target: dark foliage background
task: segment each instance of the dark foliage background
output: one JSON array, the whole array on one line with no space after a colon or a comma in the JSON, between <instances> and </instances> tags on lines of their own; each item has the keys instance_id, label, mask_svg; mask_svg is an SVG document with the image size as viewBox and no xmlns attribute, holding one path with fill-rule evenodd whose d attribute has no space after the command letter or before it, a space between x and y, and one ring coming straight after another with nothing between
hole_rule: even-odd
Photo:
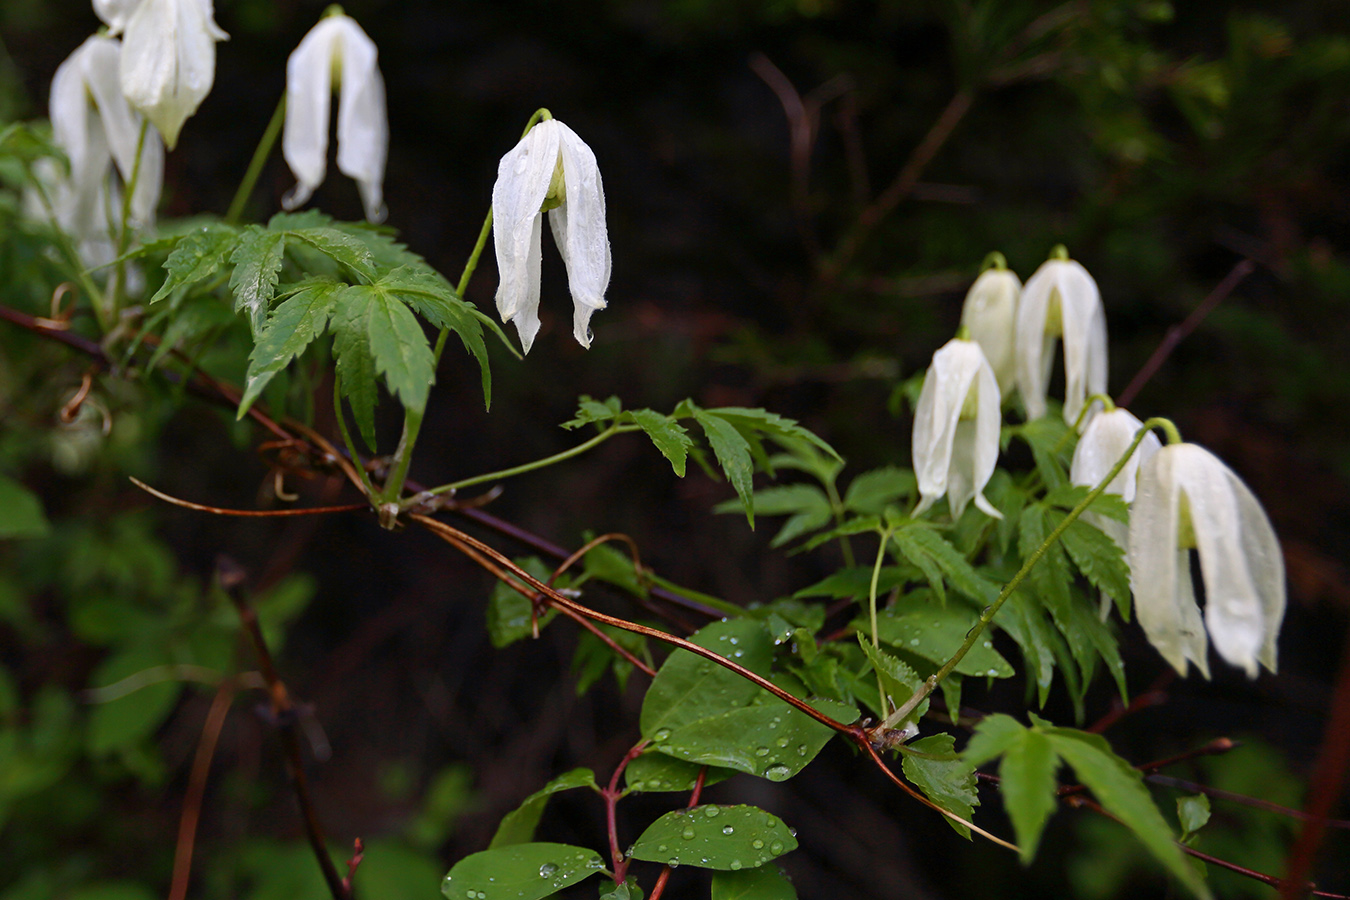
<instances>
[{"instance_id":1,"label":"dark foliage background","mask_svg":"<svg viewBox=\"0 0 1350 900\"><path fill-rule=\"evenodd\" d=\"M843 452L853 472L907 458L910 420L887 401L955 329L963 294L987 251L1000 249L1024 279L1060 241L1097 277L1109 313L1112 391L1121 391L1159 342L1244 257L1257 267L1176 351L1131 404L1138 415L1164 414L1231 464L1262 498L1285 545L1291 597L1278 677L1167 681L1164 664L1131 626L1124 641L1132 690L1161 684L1168 701L1133 714L1109 731L1117 750L1136 761L1165 757L1224 733L1251 742L1230 757L1194 763L1186 776L1298 807L1319 746L1350 609L1350 406L1350 29L1340 3L986 3L829 0L596 0L459 4L354 0L345 6L379 44L390 109L389 222L412 248L454 277L479 230L498 162L536 106L547 106L595 148L607 189L615 276L589 353L571 342L566 284L555 251L545 246L544 331L523 364L496 350L494 412L484 415L474 370L455 350L445 356L413 478L434 484L555 452L575 440L559 429L581 392L661 409L691 394L702 404L762 406L801 420ZM282 525L221 519L151 505L116 473L134 470L171 493L225 506L254 506L271 483L251 447L258 438L224 413L193 404L140 417L153 448L110 444L120 463L73 474L7 444L4 459L44 494L50 518L75 521L53 545L0 545L0 659L12 674L14 721L27 721L52 685L74 698L103 659L48 568L103 568L128 552L126 583L205 584L218 552L237 558L261 587L301 571L315 587L280 651L284 676L313 711L332 756L312 769L319 810L335 843L373 843L364 877L388 896L432 896L448 863L484 846L501 815L555 774L581 764L607 773L633 739L639 691L605 683L578 699L568 672L576 631L555 625L539 640L493 651L482 625L488 578L422 534L386 534L364 515ZM1166 890L1120 831L1084 812L1061 813L1030 872L995 847L964 842L837 747L788 785L730 782L711 796L757 803L799 826L803 849L785 861L803 897L1143 896ZM194 688L134 753L74 755L56 783L3 795L0 898L159 896L167 885L182 794L211 690ZM766 551L772 529L708 512L730 489L696 474L681 482L648 446L616 441L576 463L512 481L490 511L571 548L587 528L632 534L649 565L677 582L745 604L779 597L822 576L837 560ZM223 212L283 88L285 57L322 12L323 3L220 0L217 84L168 161L165 216ZM321 897L268 726L240 702L226 723L205 801L195 896ZM99 23L79 0L8 0L0 9L0 120L42 115L53 70ZM0 333L0 399L51 412L85 363L9 330ZM1296 828L1286 820L1220 804L1209 852L1276 875ZM845 254L859 222L962 91L971 101L910 192ZM550 839L596 843L604 833L600 805L566 794L544 820ZM775 77L821 110L808 161L796 156ZM341 218L360 217L355 187L334 170L313 204ZM252 211L265 219L293 182L278 153L268 165ZM988 711L1020 702L1022 686L970 687L966 703ZM1346 891L1347 841L1333 832L1319 876ZM130 514L130 543L72 537ZM491 309L496 272L487 260L467 296ZM628 802L628 834L667 807L646 799ZM1217 875L1224 896L1272 896L1254 882ZM699 874L679 871L672 896L698 896ZM40 313L40 305L0 283L2 302ZM1111 708L1106 688L1089 698L1088 722ZM1048 717L1072 721L1058 688ZM616 596L589 601L640 616Z\"/></svg>"}]
</instances>

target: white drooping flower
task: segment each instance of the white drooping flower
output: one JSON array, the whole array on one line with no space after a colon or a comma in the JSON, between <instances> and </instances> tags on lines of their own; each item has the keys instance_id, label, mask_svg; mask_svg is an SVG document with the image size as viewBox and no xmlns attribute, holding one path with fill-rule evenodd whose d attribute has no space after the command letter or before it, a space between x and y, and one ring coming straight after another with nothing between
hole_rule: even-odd
<instances>
[{"instance_id":1,"label":"white drooping flower","mask_svg":"<svg viewBox=\"0 0 1350 900\"><path fill-rule=\"evenodd\" d=\"M494 241L500 280L495 300L503 322L515 321L524 349L527 353L540 327L539 314L542 213L547 208L550 226L567 271L574 308L574 336L583 347L590 347L589 321L594 311L606 307L605 294L611 274L611 255L607 233L603 187L594 153L569 127L553 118L537 123L500 161L492 198Z\"/></svg>"},{"instance_id":2,"label":"white drooping flower","mask_svg":"<svg viewBox=\"0 0 1350 900\"><path fill-rule=\"evenodd\" d=\"M1086 425L1075 449L1070 470L1070 480L1073 484L1092 488L1102 481L1124 454L1143 425L1139 419L1124 409L1118 408L1093 414ZM1122 469L1103 490L1121 497L1126 503L1131 503L1136 495L1137 474L1140 466L1161 448L1161 441L1151 431L1143 438ZM1128 546L1128 524L1094 512L1085 512L1082 519L1105 533L1123 550ZM1109 598L1104 592L1101 613L1104 621L1109 611Z\"/></svg>"},{"instance_id":3,"label":"white drooping flower","mask_svg":"<svg viewBox=\"0 0 1350 900\"><path fill-rule=\"evenodd\" d=\"M142 0L92 0L93 9L98 17L109 26L109 34L114 37L123 31L130 16L135 7Z\"/></svg>"},{"instance_id":4,"label":"white drooping flower","mask_svg":"<svg viewBox=\"0 0 1350 900\"><path fill-rule=\"evenodd\" d=\"M326 175L331 99L335 90L340 90L337 124L338 138L337 164L340 171L357 182L368 221L381 222L385 214L382 191L388 144L385 87L378 65L376 45L352 18L342 14L327 15L307 34L290 56L287 65L286 114L282 152L298 183L283 199L285 209L294 209L307 201Z\"/></svg>"},{"instance_id":5,"label":"white drooping flower","mask_svg":"<svg viewBox=\"0 0 1350 900\"><path fill-rule=\"evenodd\" d=\"M1053 258L1044 262L1023 287L1017 314L1016 343L1018 385L1029 420L1045 416L1047 388L1053 363L1056 342L1062 338L1065 376L1064 419L1074 424L1088 395L1105 392L1107 377L1107 344L1105 315L1097 285L1081 264L1073 260Z\"/></svg>"},{"instance_id":6,"label":"white drooping flower","mask_svg":"<svg viewBox=\"0 0 1350 900\"><path fill-rule=\"evenodd\" d=\"M1208 678L1205 625L1219 655L1254 678L1259 663L1274 672L1277 664L1276 642L1286 605L1284 566L1279 543L1263 508L1245 484L1219 459L1198 445L1182 443L1163 447L1141 466L1131 516L1128 551L1138 620L1152 644L1176 670L1185 675L1188 659ZM1191 548L1198 550L1205 597L1204 624L1193 592L1189 555Z\"/></svg>"},{"instance_id":7,"label":"white drooping flower","mask_svg":"<svg viewBox=\"0 0 1350 900\"><path fill-rule=\"evenodd\" d=\"M183 124L195 111L212 89L215 67L215 43L229 38L214 22L212 0L141 0L125 17L124 51L121 59L120 78L123 93L132 105L146 115L159 131L170 150L175 146Z\"/></svg>"},{"instance_id":8,"label":"white drooping flower","mask_svg":"<svg viewBox=\"0 0 1350 900\"><path fill-rule=\"evenodd\" d=\"M973 497L977 508L998 519L1003 515L982 495L997 462L1001 421L999 385L989 364L976 341L954 338L937 351L926 374L916 411L913 430L912 455L921 499L914 514L922 513L945 494L953 517L959 517Z\"/></svg>"},{"instance_id":9,"label":"white drooping flower","mask_svg":"<svg viewBox=\"0 0 1350 900\"><path fill-rule=\"evenodd\" d=\"M114 166L124 185L136 178L129 208L129 227L142 228L152 226L162 187L165 148L154 130L149 130L141 141L142 117L132 109L118 87L119 58L123 50L119 40L93 35L75 50L56 71L51 86L49 109L54 141L65 153L71 167L68 176L53 165L41 173L54 208L57 224L78 242L84 262L93 267L110 261L121 225L121 190L113 180Z\"/></svg>"},{"instance_id":10,"label":"white drooping flower","mask_svg":"<svg viewBox=\"0 0 1350 900\"><path fill-rule=\"evenodd\" d=\"M1015 273L1001 266L987 269L980 274L967 293L962 309L961 323L980 346L995 375L1002 398L1008 397L1015 386L1016 380L1015 333L1018 300L1022 285Z\"/></svg>"}]
</instances>

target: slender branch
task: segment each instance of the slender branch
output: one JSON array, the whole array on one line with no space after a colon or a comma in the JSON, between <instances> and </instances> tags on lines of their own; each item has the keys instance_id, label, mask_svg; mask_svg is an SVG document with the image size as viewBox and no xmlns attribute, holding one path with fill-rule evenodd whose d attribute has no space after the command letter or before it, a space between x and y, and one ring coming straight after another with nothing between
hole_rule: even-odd
<instances>
[{"instance_id":1,"label":"slender branch","mask_svg":"<svg viewBox=\"0 0 1350 900\"><path fill-rule=\"evenodd\" d=\"M237 688L237 683L227 680L221 683L209 709L200 737L183 804L175 853L169 900L186 900L195 840L207 778L219 736Z\"/></svg>"},{"instance_id":2,"label":"slender branch","mask_svg":"<svg viewBox=\"0 0 1350 900\"><path fill-rule=\"evenodd\" d=\"M240 218L284 123L287 99L284 92L256 148L243 178L231 202L224 220L225 224L236 224Z\"/></svg>"},{"instance_id":3,"label":"slender branch","mask_svg":"<svg viewBox=\"0 0 1350 900\"><path fill-rule=\"evenodd\" d=\"M1207 316L1247 277L1255 270L1255 263L1249 259L1243 259L1236 264L1228 274L1191 313L1183 322L1170 328L1158 346L1117 399L1118 406L1128 407L1148 381L1153 377L1177 346L1196 329Z\"/></svg>"},{"instance_id":4,"label":"slender branch","mask_svg":"<svg viewBox=\"0 0 1350 900\"><path fill-rule=\"evenodd\" d=\"M625 755L615 769L607 787L600 792L605 801L607 828L611 857L611 862L615 884L622 884L626 878L629 860L625 859L620 849L617 828L617 802L626 792L618 787L619 778L630 763L644 751L648 744L647 739L640 739Z\"/></svg>"},{"instance_id":5,"label":"slender branch","mask_svg":"<svg viewBox=\"0 0 1350 900\"><path fill-rule=\"evenodd\" d=\"M1192 793L1203 794L1215 798L1286 816L1301 821L1311 821L1314 817L1306 812L1257 798L1213 787L1200 783L1161 774L1150 774L1145 776L1145 780L1151 783ZM1350 820L1328 819L1324 821L1327 827L1339 829L1350 829Z\"/></svg>"},{"instance_id":6,"label":"slender branch","mask_svg":"<svg viewBox=\"0 0 1350 900\"><path fill-rule=\"evenodd\" d=\"M707 771L707 765L700 767L690 798L685 809L692 809L698 805L705 782ZM672 871L671 865L664 865L654 887L647 900L660 900Z\"/></svg>"},{"instance_id":7,"label":"slender branch","mask_svg":"<svg viewBox=\"0 0 1350 900\"><path fill-rule=\"evenodd\" d=\"M244 589L245 573L235 562L221 556L217 561L217 580L236 608L243 628L253 645L259 660L260 669L269 687L272 715L278 725L285 753L287 768L305 822L307 837L333 900L353 900L353 893L344 882L327 850L325 838L310 794L298 735L295 726L297 712L284 683L277 672L256 615Z\"/></svg>"},{"instance_id":8,"label":"slender branch","mask_svg":"<svg viewBox=\"0 0 1350 900\"><path fill-rule=\"evenodd\" d=\"M193 510L226 516L263 518L329 514L361 510L369 508L367 503L299 509L267 510L248 510L214 507L176 498L146 484L133 476L128 476L129 480L139 488L157 498L173 505Z\"/></svg>"}]
</instances>

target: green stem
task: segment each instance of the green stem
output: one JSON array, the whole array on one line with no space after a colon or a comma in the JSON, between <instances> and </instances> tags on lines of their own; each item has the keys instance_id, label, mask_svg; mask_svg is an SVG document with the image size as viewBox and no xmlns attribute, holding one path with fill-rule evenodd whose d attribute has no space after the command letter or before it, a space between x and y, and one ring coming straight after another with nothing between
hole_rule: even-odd
<instances>
[{"instance_id":1,"label":"green stem","mask_svg":"<svg viewBox=\"0 0 1350 900\"><path fill-rule=\"evenodd\" d=\"M979 639L985 629L1011 595L1025 579L1031 570L1068 528L1096 499L1122 470L1146 435L1155 427L1161 427L1170 437L1177 432L1174 424L1164 418L1153 418L1145 422L1121 457L1101 481L1074 507L1026 560L1018 571L1000 592L994 602L985 608L976 624L968 632L964 641L951 658L935 673L900 707L883 722L881 727L889 728L901 721L929 695L946 676L950 674Z\"/></svg>"},{"instance_id":2,"label":"green stem","mask_svg":"<svg viewBox=\"0 0 1350 900\"><path fill-rule=\"evenodd\" d=\"M1102 402L1104 412L1113 412L1116 408L1115 403L1109 395L1102 393L1088 395L1071 429L1065 432L1052 450L1052 455L1056 455L1063 450L1071 435L1075 435L1079 433L1084 421L1092 409L1094 402Z\"/></svg>"},{"instance_id":3,"label":"green stem","mask_svg":"<svg viewBox=\"0 0 1350 900\"><path fill-rule=\"evenodd\" d=\"M245 206L255 187L262 170L274 146L284 123L287 98L284 92L257 146L244 176L232 200L225 217L224 222L232 225L237 223L244 210Z\"/></svg>"},{"instance_id":4,"label":"green stem","mask_svg":"<svg viewBox=\"0 0 1350 900\"><path fill-rule=\"evenodd\" d=\"M586 441L571 448L544 458L510 468L475 476L459 481L438 486L425 492L431 494L440 494L455 491L481 483L507 478L537 470L574 457L587 451L620 433L641 430L636 426L623 426L615 424Z\"/></svg>"},{"instance_id":5,"label":"green stem","mask_svg":"<svg viewBox=\"0 0 1350 900\"><path fill-rule=\"evenodd\" d=\"M745 609L720 598L685 587L662 577L649 570L644 570L643 576L653 584L658 587L700 603L733 618L745 616Z\"/></svg>"},{"instance_id":6,"label":"green stem","mask_svg":"<svg viewBox=\"0 0 1350 900\"><path fill-rule=\"evenodd\" d=\"M880 572L884 562L886 550L894 529L888 528L883 532L874 564L869 589L869 605L871 632L871 637L874 649L880 650L878 626L877 599ZM879 694L879 707L881 715L885 717L890 701L886 692L880 669L876 671Z\"/></svg>"},{"instance_id":7,"label":"green stem","mask_svg":"<svg viewBox=\"0 0 1350 900\"><path fill-rule=\"evenodd\" d=\"M463 270L455 291L457 296L462 299L471 278L476 269L482 252L492 229L493 219L493 210L489 208L476 242ZM449 328L443 328L439 333L435 347L434 354L435 362L438 366L449 332Z\"/></svg>"},{"instance_id":8,"label":"green stem","mask_svg":"<svg viewBox=\"0 0 1350 900\"><path fill-rule=\"evenodd\" d=\"M124 184L117 255L118 261L115 269L112 302L114 316L121 309L125 297L126 265L125 256L130 246L130 233L129 222L133 196L137 188L141 171L143 153L150 120L142 118L130 180Z\"/></svg>"},{"instance_id":9,"label":"green stem","mask_svg":"<svg viewBox=\"0 0 1350 900\"><path fill-rule=\"evenodd\" d=\"M841 526L845 519L845 508L833 478L823 481L825 486L836 526ZM854 567L856 563L851 544L847 535L841 535L839 539L840 549L845 565L850 568Z\"/></svg>"},{"instance_id":10,"label":"green stem","mask_svg":"<svg viewBox=\"0 0 1350 900\"><path fill-rule=\"evenodd\" d=\"M333 400L334 412L341 436L353 465L357 471L369 498L373 501L377 495L362 462L345 420L345 415L343 411L339 377L335 373Z\"/></svg>"}]
</instances>

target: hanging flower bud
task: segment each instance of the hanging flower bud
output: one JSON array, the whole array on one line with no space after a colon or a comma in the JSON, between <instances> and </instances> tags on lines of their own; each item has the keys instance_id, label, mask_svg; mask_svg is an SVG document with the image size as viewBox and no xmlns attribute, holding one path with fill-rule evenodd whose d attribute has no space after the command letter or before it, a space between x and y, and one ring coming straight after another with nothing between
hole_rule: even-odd
<instances>
[{"instance_id":1,"label":"hanging flower bud","mask_svg":"<svg viewBox=\"0 0 1350 900\"><path fill-rule=\"evenodd\" d=\"M953 339L937 351L926 374L916 411L913 430L912 455L921 499L914 514L922 513L945 494L953 517L959 517L973 497L977 508L998 519L1003 515L981 494L994 470L999 452L1000 396L995 375L976 341Z\"/></svg>"},{"instance_id":2,"label":"hanging flower bud","mask_svg":"<svg viewBox=\"0 0 1350 900\"><path fill-rule=\"evenodd\" d=\"M1219 459L1198 445L1182 443L1165 446L1140 466L1129 531L1129 556L1138 620L1152 644L1179 673L1186 674L1188 659L1208 678L1205 625L1220 656L1255 678L1259 663L1274 672L1277 664L1276 642L1286 605L1284 566L1278 540L1259 502L1245 484ZM1192 587L1189 549L1198 550L1205 597L1204 626Z\"/></svg>"},{"instance_id":3,"label":"hanging flower bud","mask_svg":"<svg viewBox=\"0 0 1350 900\"><path fill-rule=\"evenodd\" d=\"M1007 398L1015 386L1016 380L1015 334L1017 309L1021 283L1016 274L1007 269L1001 254L990 254L994 264L982 272L967 293L962 310L961 323L979 345L996 377L1001 396Z\"/></svg>"},{"instance_id":4,"label":"hanging flower bud","mask_svg":"<svg viewBox=\"0 0 1350 900\"><path fill-rule=\"evenodd\" d=\"M195 111L212 89L215 66L215 42L228 39L228 35L214 23L211 0L141 0L125 19L125 51L121 58L120 75L122 90L129 102L148 117L159 131L169 149L174 149L183 124Z\"/></svg>"},{"instance_id":5,"label":"hanging flower bud","mask_svg":"<svg viewBox=\"0 0 1350 900\"><path fill-rule=\"evenodd\" d=\"M1016 345L1018 386L1024 402L1028 419L1040 419L1046 412L1045 398L1053 364L1056 342L1062 338L1066 386L1063 413L1066 422L1075 422L1088 395L1105 392L1107 376L1107 345L1105 315L1096 283L1082 266L1066 256L1048 259L1028 280L1022 292L1017 314Z\"/></svg>"},{"instance_id":6,"label":"hanging flower bud","mask_svg":"<svg viewBox=\"0 0 1350 900\"><path fill-rule=\"evenodd\" d=\"M594 311L606 307L604 295L610 279L611 256L607 233L603 188L594 153L569 127L551 118L536 124L500 162L492 200L494 241L500 280L496 300L503 323L514 320L526 353L540 328L539 311L542 212L547 210L553 235L566 267L574 308L574 336L584 348L591 344L589 321Z\"/></svg>"},{"instance_id":7,"label":"hanging flower bud","mask_svg":"<svg viewBox=\"0 0 1350 900\"><path fill-rule=\"evenodd\" d=\"M337 166L341 172L357 181L368 221L379 222L385 217L382 190L388 144L385 87L377 62L377 50L373 42L354 20L341 13L325 16L303 39L288 59L286 114L282 153L299 183L282 201L288 211L305 203L324 179L326 173L331 97L339 89Z\"/></svg>"}]
</instances>

